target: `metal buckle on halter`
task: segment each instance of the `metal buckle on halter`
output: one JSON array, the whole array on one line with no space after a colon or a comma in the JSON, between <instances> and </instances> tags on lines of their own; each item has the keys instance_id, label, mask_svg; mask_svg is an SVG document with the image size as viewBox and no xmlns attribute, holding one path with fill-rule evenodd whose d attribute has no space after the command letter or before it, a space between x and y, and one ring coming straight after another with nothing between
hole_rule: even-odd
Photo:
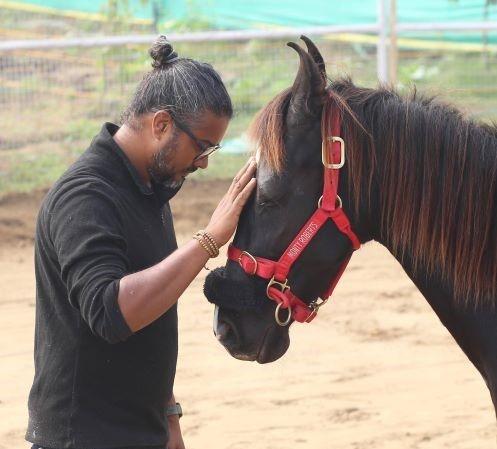
<instances>
[{"instance_id":1,"label":"metal buckle on halter","mask_svg":"<svg viewBox=\"0 0 497 449\"><path fill-rule=\"evenodd\" d=\"M325 167L329 169L339 169L343 167L345 163L345 144L344 140L340 137L336 136L331 136L326 138L327 139L322 141L322 162ZM328 160L327 141L336 142L340 142L340 163L335 163L331 162Z\"/></svg>"},{"instance_id":2,"label":"metal buckle on halter","mask_svg":"<svg viewBox=\"0 0 497 449\"><path fill-rule=\"evenodd\" d=\"M325 300L321 298L317 298L317 299L309 304L309 309L311 310L311 314L309 316L305 321L305 322L309 322L316 316L319 311L320 308L325 304L326 304L329 298L325 299ZM317 301L321 300L321 302Z\"/></svg>"},{"instance_id":3,"label":"metal buckle on halter","mask_svg":"<svg viewBox=\"0 0 497 449\"><path fill-rule=\"evenodd\" d=\"M284 279L286 280L282 283L278 281L274 280L274 275L270 280L267 286L266 290L267 296L271 299L269 295L269 288L274 285L276 285L280 287L282 293L286 292L285 291L290 289L290 287L288 284L288 279Z\"/></svg>"},{"instance_id":4,"label":"metal buckle on halter","mask_svg":"<svg viewBox=\"0 0 497 449\"><path fill-rule=\"evenodd\" d=\"M258 265L258 263L254 256L253 256L249 253L245 251L242 251L237 260L238 260L239 265L242 267L243 270L242 260L242 256L245 255L251 259L254 263L254 268L252 272L246 274L253 275L255 275L257 271Z\"/></svg>"}]
</instances>

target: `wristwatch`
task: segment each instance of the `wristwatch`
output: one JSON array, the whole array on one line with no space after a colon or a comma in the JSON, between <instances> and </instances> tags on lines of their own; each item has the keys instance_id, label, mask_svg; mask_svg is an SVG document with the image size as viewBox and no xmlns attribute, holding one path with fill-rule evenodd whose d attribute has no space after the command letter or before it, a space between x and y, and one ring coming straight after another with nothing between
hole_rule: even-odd
<instances>
[{"instance_id":1,"label":"wristwatch","mask_svg":"<svg viewBox=\"0 0 497 449\"><path fill-rule=\"evenodd\" d=\"M178 415L178 418L181 418L183 414L182 411L182 409L180 403L176 403L175 405L171 405L167 406L166 411L166 416Z\"/></svg>"}]
</instances>

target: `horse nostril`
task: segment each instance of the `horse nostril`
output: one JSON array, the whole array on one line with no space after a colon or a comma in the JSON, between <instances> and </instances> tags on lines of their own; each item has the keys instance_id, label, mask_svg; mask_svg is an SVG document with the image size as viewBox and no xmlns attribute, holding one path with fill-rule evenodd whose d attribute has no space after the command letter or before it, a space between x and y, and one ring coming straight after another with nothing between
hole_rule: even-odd
<instances>
[{"instance_id":1,"label":"horse nostril","mask_svg":"<svg viewBox=\"0 0 497 449\"><path fill-rule=\"evenodd\" d=\"M231 329L229 325L223 322L219 322L217 323L217 327L215 330L215 335L218 340L221 341L225 340L231 331Z\"/></svg>"},{"instance_id":2,"label":"horse nostril","mask_svg":"<svg viewBox=\"0 0 497 449\"><path fill-rule=\"evenodd\" d=\"M238 348L240 341L239 335L237 333L234 326L227 320L221 317L220 309L216 305L214 313L214 319L213 326L214 334L220 343L227 348L234 349Z\"/></svg>"},{"instance_id":3,"label":"horse nostril","mask_svg":"<svg viewBox=\"0 0 497 449\"><path fill-rule=\"evenodd\" d=\"M216 337L220 343L228 349L232 350L236 350L239 346L240 342L237 334L231 324L224 321L219 321L216 326L215 333Z\"/></svg>"}]
</instances>

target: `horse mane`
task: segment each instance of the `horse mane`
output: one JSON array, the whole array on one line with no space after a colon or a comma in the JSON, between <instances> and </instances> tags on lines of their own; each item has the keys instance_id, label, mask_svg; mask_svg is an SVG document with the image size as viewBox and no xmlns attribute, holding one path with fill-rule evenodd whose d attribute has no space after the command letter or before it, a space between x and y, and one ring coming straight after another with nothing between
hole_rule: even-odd
<instances>
[{"instance_id":1,"label":"horse mane","mask_svg":"<svg viewBox=\"0 0 497 449\"><path fill-rule=\"evenodd\" d=\"M462 112L434 97L420 96L415 89L405 97L389 88L368 89L355 86L350 79L341 79L330 84L328 101L334 101L342 112L342 135L347 145L347 160L350 192L357 213L361 204L378 204L381 238L400 261L405 257L411 257L415 273L439 274L443 281L453 285L455 299L467 305L494 304L497 296L497 212L495 204L497 189L497 127L476 122L464 116ZM284 165L284 119L290 96L290 89L279 95L258 114L250 129L250 136L259 144L260 157L274 171L280 171Z\"/></svg>"},{"instance_id":2,"label":"horse mane","mask_svg":"<svg viewBox=\"0 0 497 449\"><path fill-rule=\"evenodd\" d=\"M248 130L248 136L251 141L256 143L259 158L266 162L271 169L276 172L280 172L283 168L284 162L284 141L285 119L286 113L291 95L291 88L287 88L275 97L262 109L257 113Z\"/></svg>"}]
</instances>

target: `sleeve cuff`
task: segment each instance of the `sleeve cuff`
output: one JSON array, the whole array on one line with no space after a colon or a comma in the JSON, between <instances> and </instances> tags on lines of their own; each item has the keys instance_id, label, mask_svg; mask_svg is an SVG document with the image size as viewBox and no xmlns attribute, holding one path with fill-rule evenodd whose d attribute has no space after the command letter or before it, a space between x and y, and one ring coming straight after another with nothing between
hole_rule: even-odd
<instances>
[{"instance_id":1,"label":"sleeve cuff","mask_svg":"<svg viewBox=\"0 0 497 449\"><path fill-rule=\"evenodd\" d=\"M113 343L124 341L133 334L132 330L130 329L123 316L119 306L117 298L118 298L120 280L114 280L105 289L103 297L103 302L107 319L106 322L109 323L109 334L106 339L110 342Z\"/></svg>"}]
</instances>

